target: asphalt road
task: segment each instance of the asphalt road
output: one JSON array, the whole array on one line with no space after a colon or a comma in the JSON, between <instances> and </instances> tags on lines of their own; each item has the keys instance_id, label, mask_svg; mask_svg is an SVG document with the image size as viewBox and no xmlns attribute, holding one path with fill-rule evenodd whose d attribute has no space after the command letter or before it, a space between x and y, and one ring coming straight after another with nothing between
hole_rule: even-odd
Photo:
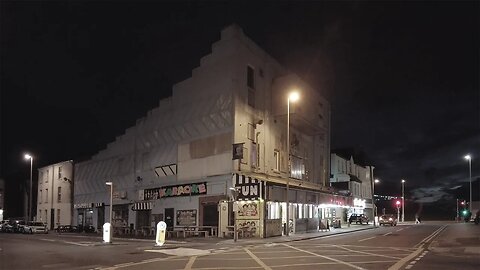
<instances>
[{"instance_id":1,"label":"asphalt road","mask_svg":"<svg viewBox=\"0 0 480 270\"><path fill-rule=\"evenodd\" d=\"M73 235L34 235L0 234L0 269L159 269L226 269L299 269L303 270L316 269L460 269L480 269L480 225L433 222L417 225L405 225L393 227L385 227L339 235L335 235L306 240L280 243L269 243L269 238L263 243L247 245L211 242L193 243L169 241L164 247L154 247L152 241L130 240L115 239L113 245L103 245L99 237L89 237Z\"/></svg>"}]
</instances>

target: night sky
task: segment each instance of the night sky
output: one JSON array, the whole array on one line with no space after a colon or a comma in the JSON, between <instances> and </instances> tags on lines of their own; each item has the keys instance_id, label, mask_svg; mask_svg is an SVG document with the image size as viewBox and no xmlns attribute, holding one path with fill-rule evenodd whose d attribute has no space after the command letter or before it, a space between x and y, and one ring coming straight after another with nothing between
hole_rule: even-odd
<instances>
[{"instance_id":1,"label":"night sky","mask_svg":"<svg viewBox=\"0 0 480 270\"><path fill-rule=\"evenodd\" d=\"M480 109L479 67L480 5L478 1L374 2L263 2L234 3L144 2L74 1L65 3L55 2L14 2L2 1L0 19L1 77L0 176L7 181L7 207L11 207L12 215L18 215L17 198L29 176L29 163L22 158L26 150L35 157L34 169L65 160L83 161L103 148L171 93L172 85L189 77L192 69L198 66L201 57L210 53L211 44L219 39L221 29L232 23L238 24L250 38L286 67L309 83L330 101L332 108L332 148L355 148L360 157L376 167L375 174L382 182L376 186L377 194L401 195L400 179L406 179L406 197L410 204L407 210L415 211L421 206L440 217L452 217L455 198L468 199L468 162L462 157L469 152L473 156L472 173L475 182L474 200L480 193Z\"/></svg>"}]
</instances>

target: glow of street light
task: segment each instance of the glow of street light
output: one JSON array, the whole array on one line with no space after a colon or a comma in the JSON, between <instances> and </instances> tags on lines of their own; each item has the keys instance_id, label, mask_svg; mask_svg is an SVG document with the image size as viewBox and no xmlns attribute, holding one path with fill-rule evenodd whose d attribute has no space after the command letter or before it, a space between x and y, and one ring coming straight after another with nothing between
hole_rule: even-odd
<instances>
[{"instance_id":1,"label":"glow of street light","mask_svg":"<svg viewBox=\"0 0 480 270\"><path fill-rule=\"evenodd\" d=\"M28 154L25 154L24 157L27 161L28 160L32 159L32 156Z\"/></svg>"},{"instance_id":2,"label":"glow of street light","mask_svg":"<svg viewBox=\"0 0 480 270\"><path fill-rule=\"evenodd\" d=\"M107 182L105 184L108 186L110 186L114 183L110 182Z\"/></svg>"},{"instance_id":3,"label":"glow of street light","mask_svg":"<svg viewBox=\"0 0 480 270\"><path fill-rule=\"evenodd\" d=\"M471 160L471 156L469 155L467 155L463 157L467 160Z\"/></svg>"},{"instance_id":4,"label":"glow of street light","mask_svg":"<svg viewBox=\"0 0 480 270\"><path fill-rule=\"evenodd\" d=\"M381 181L379 179L375 179L374 182L375 183L379 183Z\"/></svg>"},{"instance_id":5,"label":"glow of street light","mask_svg":"<svg viewBox=\"0 0 480 270\"><path fill-rule=\"evenodd\" d=\"M403 183L407 182L403 179L400 181Z\"/></svg>"},{"instance_id":6,"label":"glow of street light","mask_svg":"<svg viewBox=\"0 0 480 270\"><path fill-rule=\"evenodd\" d=\"M297 91L292 92L290 93L288 99L290 100L288 101L294 102L298 100L299 99L299 95Z\"/></svg>"}]
</instances>

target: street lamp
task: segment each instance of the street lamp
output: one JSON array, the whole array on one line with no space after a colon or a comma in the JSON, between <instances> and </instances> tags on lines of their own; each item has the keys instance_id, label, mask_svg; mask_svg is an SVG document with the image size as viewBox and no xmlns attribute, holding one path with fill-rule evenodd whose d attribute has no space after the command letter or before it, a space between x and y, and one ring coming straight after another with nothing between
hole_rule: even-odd
<instances>
[{"instance_id":1,"label":"street lamp","mask_svg":"<svg viewBox=\"0 0 480 270\"><path fill-rule=\"evenodd\" d=\"M375 184L380 182L380 180L379 179L375 179L373 184L372 187L372 197L373 213L374 215L373 220L373 224L375 228L376 226L377 209L377 207L376 209L374 193L375 193Z\"/></svg>"},{"instance_id":2,"label":"street lamp","mask_svg":"<svg viewBox=\"0 0 480 270\"><path fill-rule=\"evenodd\" d=\"M403 179L401 180L402 186L402 222L404 222L404 218L405 212L404 213L405 207L404 188L405 180Z\"/></svg>"},{"instance_id":3,"label":"street lamp","mask_svg":"<svg viewBox=\"0 0 480 270\"><path fill-rule=\"evenodd\" d=\"M399 218L400 213L399 208L400 210L400 203L401 205L400 201L397 200L396 202L397 210L397 221L398 221L400 217Z\"/></svg>"},{"instance_id":4,"label":"street lamp","mask_svg":"<svg viewBox=\"0 0 480 270\"><path fill-rule=\"evenodd\" d=\"M28 221L31 221L32 219L32 183L33 165L33 156L29 155L30 154L25 154L24 157L26 160L30 160L30 179L29 194L29 198L28 217Z\"/></svg>"},{"instance_id":5,"label":"street lamp","mask_svg":"<svg viewBox=\"0 0 480 270\"><path fill-rule=\"evenodd\" d=\"M471 160L472 158L469 154L463 157L467 160L468 160L469 166L469 175L470 189L469 196L470 194L469 201L469 210L471 214L472 208L472 185L471 168Z\"/></svg>"},{"instance_id":6,"label":"street lamp","mask_svg":"<svg viewBox=\"0 0 480 270\"><path fill-rule=\"evenodd\" d=\"M110 240L111 242L112 230L113 226L112 221L112 216L113 210L112 212L113 206L113 182L106 182L105 184L108 186L110 186L110 205L109 214L110 232Z\"/></svg>"},{"instance_id":7,"label":"street lamp","mask_svg":"<svg viewBox=\"0 0 480 270\"><path fill-rule=\"evenodd\" d=\"M234 201L232 205L234 212L234 242L237 242L238 237L237 230L237 216L238 208L237 199L239 190L238 189L240 188L237 188L231 187L230 190L233 191L234 197Z\"/></svg>"},{"instance_id":8,"label":"street lamp","mask_svg":"<svg viewBox=\"0 0 480 270\"><path fill-rule=\"evenodd\" d=\"M291 170L290 149L290 102L294 102L298 100L299 99L299 95L297 91L293 91L288 95L287 104L287 144L288 172L288 176L286 190L286 236L288 236L290 231L289 224L290 224L289 219L289 181L291 174Z\"/></svg>"}]
</instances>

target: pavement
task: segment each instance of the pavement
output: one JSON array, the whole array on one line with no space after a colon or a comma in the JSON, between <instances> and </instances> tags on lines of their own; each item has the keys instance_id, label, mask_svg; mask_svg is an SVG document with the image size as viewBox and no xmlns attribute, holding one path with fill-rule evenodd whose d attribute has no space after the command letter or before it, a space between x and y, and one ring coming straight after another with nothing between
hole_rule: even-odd
<instances>
[{"instance_id":1,"label":"pavement","mask_svg":"<svg viewBox=\"0 0 480 270\"><path fill-rule=\"evenodd\" d=\"M265 238L239 238L236 242L231 238L209 237L198 237L176 238L167 238L165 242L167 244L183 244L187 243L220 245L227 246L242 246L260 244L277 243L281 243L304 240L317 238L328 237L335 235L345 234L360 231L374 229L373 224L365 225L356 225L352 224L351 226L346 225L339 228L330 228L330 230L296 233L286 236L280 236ZM130 236L116 236L111 240L115 243L115 239L126 241L153 242L155 241L154 236L137 238ZM90 237L95 237L102 238L101 234L80 233L78 234L63 233L61 234L83 237L81 236ZM407 225L407 221L403 224L397 224L400 225Z\"/></svg>"}]
</instances>

